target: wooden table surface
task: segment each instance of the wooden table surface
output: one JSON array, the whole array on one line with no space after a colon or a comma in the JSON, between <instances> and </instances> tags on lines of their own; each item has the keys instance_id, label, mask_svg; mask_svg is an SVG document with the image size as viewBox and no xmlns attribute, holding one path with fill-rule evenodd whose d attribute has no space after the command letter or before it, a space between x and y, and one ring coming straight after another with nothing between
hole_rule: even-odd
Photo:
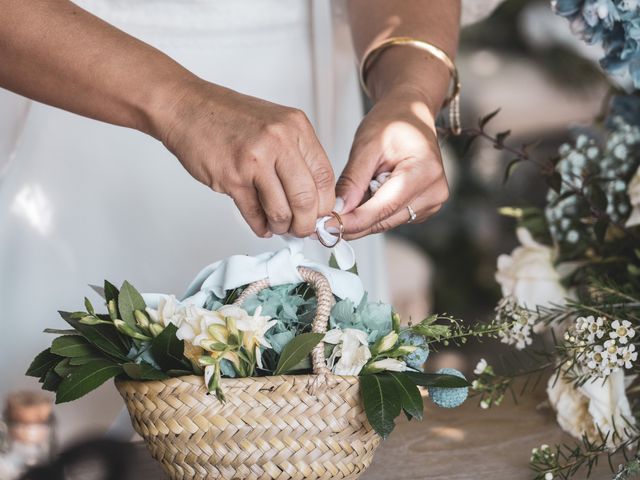
<instances>
[{"instance_id":1,"label":"wooden table surface","mask_svg":"<svg viewBox=\"0 0 640 480\"><path fill-rule=\"evenodd\" d=\"M544 391L517 401L517 405L511 400L506 400L502 406L483 411L478 407L476 399L469 400L460 408L449 410L437 408L426 398L425 418L422 422L399 420L395 431L378 449L373 464L360 479L365 480L469 480L485 479L496 480L524 480L534 478L528 466L531 449L545 443L552 445L557 442L569 440L556 425L553 412L547 408L537 408L545 399ZM139 448L141 459L134 479L163 480L167 478L159 466L149 455L142 444ZM612 477L605 462L589 477L596 480L604 480ZM581 479L586 477L579 475L575 479Z\"/></svg>"}]
</instances>

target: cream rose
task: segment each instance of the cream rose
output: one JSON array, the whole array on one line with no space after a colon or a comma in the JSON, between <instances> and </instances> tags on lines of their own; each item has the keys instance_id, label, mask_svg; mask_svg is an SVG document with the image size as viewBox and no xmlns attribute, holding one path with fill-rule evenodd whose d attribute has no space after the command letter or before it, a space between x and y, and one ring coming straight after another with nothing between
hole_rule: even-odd
<instances>
[{"instance_id":1,"label":"cream rose","mask_svg":"<svg viewBox=\"0 0 640 480\"><path fill-rule=\"evenodd\" d=\"M630 181L627 191L632 208L632 212L626 222L626 227L632 227L640 225L640 166Z\"/></svg>"},{"instance_id":2,"label":"cream rose","mask_svg":"<svg viewBox=\"0 0 640 480\"><path fill-rule=\"evenodd\" d=\"M567 382L561 377L556 380L555 375L549 380L547 391L550 403L557 413L557 420L562 429L578 439L585 435L592 441L600 441L598 430L604 435L608 435L607 444L612 449L627 439L624 432L628 425L636 425L625 391L625 377L622 371L612 372L604 381L600 378L594 378L578 388Z\"/></svg>"},{"instance_id":3,"label":"cream rose","mask_svg":"<svg viewBox=\"0 0 640 480\"><path fill-rule=\"evenodd\" d=\"M519 305L535 312L536 306L546 306L550 304L562 305L567 296L567 292L560 282L561 276L554 264L556 257L556 252L553 248L536 242L529 231L524 228L517 228L517 235L521 245L513 250L510 255L504 254L499 256L497 262L498 271L495 276L496 280L500 285L504 297L513 297Z\"/></svg>"}]
</instances>

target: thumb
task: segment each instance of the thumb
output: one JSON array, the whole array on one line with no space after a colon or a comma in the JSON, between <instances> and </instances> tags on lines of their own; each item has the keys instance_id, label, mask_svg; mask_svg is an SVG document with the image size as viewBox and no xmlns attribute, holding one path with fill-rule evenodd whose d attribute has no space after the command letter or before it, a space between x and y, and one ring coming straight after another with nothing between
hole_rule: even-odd
<instances>
[{"instance_id":1,"label":"thumb","mask_svg":"<svg viewBox=\"0 0 640 480\"><path fill-rule=\"evenodd\" d=\"M354 142L348 162L338 180L336 186L336 197L344 202L344 206L341 213L349 213L361 204L365 195L368 191L370 182L374 177L377 169L380 156L379 148L370 143L361 146Z\"/></svg>"}]
</instances>

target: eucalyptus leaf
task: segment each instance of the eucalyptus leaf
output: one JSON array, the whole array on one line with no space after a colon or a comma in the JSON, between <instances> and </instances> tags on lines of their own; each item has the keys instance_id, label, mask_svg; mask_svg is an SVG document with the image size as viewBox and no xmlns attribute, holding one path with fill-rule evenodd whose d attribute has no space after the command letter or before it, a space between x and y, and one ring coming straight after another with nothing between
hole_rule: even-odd
<instances>
[{"instance_id":1,"label":"eucalyptus leaf","mask_svg":"<svg viewBox=\"0 0 640 480\"><path fill-rule=\"evenodd\" d=\"M63 358L54 354L53 354L49 348L38 354L31 363L26 373L27 376L39 378L44 376L50 370Z\"/></svg>"},{"instance_id":2,"label":"eucalyptus leaf","mask_svg":"<svg viewBox=\"0 0 640 480\"><path fill-rule=\"evenodd\" d=\"M122 373L122 367L114 362L103 359L90 362L80 367L63 380L57 387L56 404L68 402L80 398L101 385L108 380Z\"/></svg>"},{"instance_id":3,"label":"eucalyptus leaf","mask_svg":"<svg viewBox=\"0 0 640 480\"><path fill-rule=\"evenodd\" d=\"M313 349L321 342L325 335L321 333L306 333L297 336L287 344L283 350L276 368L274 375L281 375L293 369L301 361L312 352Z\"/></svg>"},{"instance_id":4,"label":"eucalyptus leaf","mask_svg":"<svg viewBox=\"0 0 640 480\"><path fill-rule=\"evenodd\" d=\"M416 385L405 373L399 372L388 372L388 376L394 381L399 392L400 392L402 407L407 414L409 418L416 418L419 420L423 420L424 404L421 393Z\"/></svg>"},{"instance_id":5,"label":"eucalyptus leaf","mask_svg":"<svg viewBox=\"0 0 640 480\"><path fill-rule=\"evenodd\" d=\"M137 323L134 314L135 310L145 311L146 305L141 295L129 282L125 281L120 290L118 297L118 311L122 320L132 328L137 329Z\"/></svg>"},{"instance_id":6,"label":"eucalyptus leaf","mask_svg":"<svg viewBox=\"0 0 640 480\"><path fill-rule=\"evenodd\" d=\"M415 385L426 387L457 388L468 387L469 383L466 379L452 375L405 371L404 375L410 379Z\"/></svg>"},{"instance_id":7,"label":"eucalyptus leaf","mask_svg":"<svg viewBox=\"0 0 640 480\"><path fill-rule=\"evenodd\" d=\"M374 430L385 440L393 430L395 426L395 418L400 414L402 406L401 400L401 395L397 388L397 384L390 376L382 375L364 375L359 377L362 398L368 421Z\"/></svg>"},{"instance_id":8,"label":"eucalyptus leaf","mask_svg":"<svg viewBox=\"0 0 640 480\"><path fill-rule=\"evenodd\" d=\"M76 335L64 335L53 340L51 348L51 352L57 355L65 357L81 357L93 354L95 351L84 337Z\"/></svg>"}]
</instances>

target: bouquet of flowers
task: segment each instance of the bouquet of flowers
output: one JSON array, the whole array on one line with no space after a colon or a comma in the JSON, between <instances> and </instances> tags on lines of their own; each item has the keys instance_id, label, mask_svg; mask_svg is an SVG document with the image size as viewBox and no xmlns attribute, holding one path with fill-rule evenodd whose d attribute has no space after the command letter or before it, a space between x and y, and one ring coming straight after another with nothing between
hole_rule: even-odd
<instances>
[{"instance_id":1,"label":"bouquet of flowers","mask_svg":"<svg viewBox=\"0 0 640 480\"><path fill-rule=\"evenodd\" d=\"M616 479L630 478L640 473L640 427L636 420L640 413L638 345L640 338L640 97L637 92L612 96L604 121L575 135L572 142L561 145L555 158L539 161L532 158L526 148L514 149L504 145L504 137L493 139L496 146L517 155L507 168L505 180L522 161L537 163L547 183L548 191L544 207L505 207L500 213L516 218L519 245L511 254L498 257L496 279L502 289L503 298L497 304L495 321L504 328L499 333L502 342L517 348L515 364L500 371L483 360L477 365L472 386L483 408L499 405L508 392L514 393L513 381L520 376L541 378L547 372L551 372L547 387L548 401L556 412L559 426L578 440L575 444L542 445L533 449L530 462L538 480L588 477L601 458L606 458ZM617 0L555 0L551 3L556 13L569 19L572 30L589 43L602 45L605 51L601 66L610 73L630 78L634 87L640 86L638 27L640 5L637 1ZM484 131L485 120L480 127L480 135L490 138Z\"/></svg>"},{"instance_id":2,"label":"bouquet of flowers","mask_svg":"<svg viewBox=\"0 0 640 480\"><path fill-rule=\"evenodd\" d=\"M331 291L305 281L269 286L266 281L225 291L219 296L207 286L216 274L206 271L190 294L181 300L172 295L142 295L127 281L119 288L106 281L103 288L93 287L104 299L107 313L98 313L90 301L85 298L85 310L59 313L71 328L67 330L47 329L57 336L49 347L35 358L26 374L39 378L44 389L56 392L56 403L77 399L114 377L130 409L136 428L148 442L154 456L163 462L170 475L181 478L185 471L171 473L173 466L149 434L149 430L162 431L164 427L143 425L152 415L161 415L156 422L172 421L170 427L179 432L194 427L190 417L184 426L172 413L152 414L146 404L151 393L162 392L161 406L186 401L179 411L188 413L193 404L204 405L205 415L217 414L211 422L217 428L224 423L237 423L224 436L257 428L255 424L230 410L244 401L237 394L256 396L263 406L272 404L276 418L282 408L289 414L291 397L283 397L277 378L296 386L306 378L359 379L346 382L360 391L355 404L347 402L346 407L356 411L363 409L370 426L383 439L394 429L394 419L403 411L409 419L423 417L423 398L420 388L426 387L432 402L448 409L460 405L467 397L468 385L463 375L454 369L443 369L435 373L425 373L422 367L436 343L464 341L471 335L496 335L490 327L464 328L450 317L433 315L413 325L404 326L389 304L368 302L366 292L357 304L350 298L338 298ZM329 441L340 440L341 431L353 429L355 422L341 404L328 409L337 420L350 423L329 425ZM318 415L313 404L316 392L309 390L299 414ZM273 378L276 383L258 387L254 392L241 381ZM321 385L328 402L342 402L339 391L331 394L331 382ZM181 383L188 384L193 401L187 401L184 393L166 393ZM232 263L254 257L233 258L219 270L227 272ZM222 461L209 451L204 461L216 463ZM325 277L312 270L306 270L306 278ZM216 470L224 478L238 474L239 470L226 473ZM317 326L325 313L326 332ZM294 416L292 420L299 428L308 428ZM352 449L352 440L337 448ZM215 435L202 446L211 449L207 442L220 440ZM237 444L238 456L247 447ZM232 448L222 443L213 450ZM175 443L176 436L162 441ZM316 442L309 446L321 452ZM300 473L306 478L316 478L308 473ZM259 414L270 415L269 408ZM243 461L253 461L244 454Z\"/></svg>"}]
</instances>

